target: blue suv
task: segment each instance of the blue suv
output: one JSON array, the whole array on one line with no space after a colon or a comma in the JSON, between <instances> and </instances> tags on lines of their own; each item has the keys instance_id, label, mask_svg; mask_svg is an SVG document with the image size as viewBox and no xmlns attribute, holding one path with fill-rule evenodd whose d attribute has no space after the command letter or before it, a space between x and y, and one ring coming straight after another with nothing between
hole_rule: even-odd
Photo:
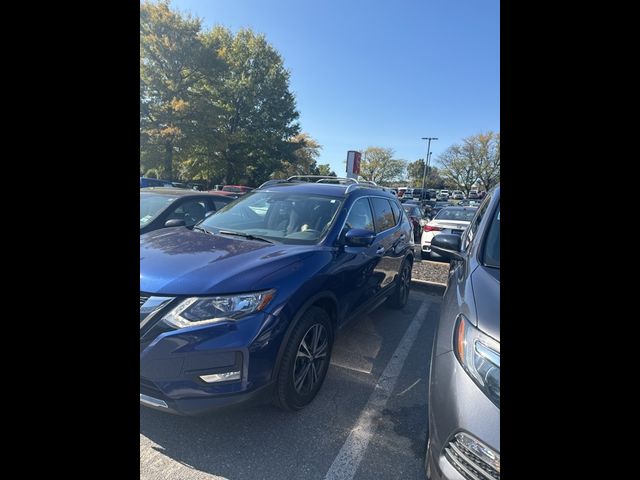
<instances>
[{"instance_id":1,"label":"blue suv","mask_svg":"<svg viewBox=\"0 0 640 480\"><path fill-rule=\"evenodd\" d=\"M320 389L328 369L335 333L350 320L386 302L392 308L401 308L407 303L414 257L412 226L397 198L381 188L365 184L285 183L267 185L238 199L196 225L192 230L181 227L157 230L140 236L140 402L144 405L173 413L195 415L244 402L272 400L284 410L299 410L312 401Z\"/></svg>"}]
</instances>

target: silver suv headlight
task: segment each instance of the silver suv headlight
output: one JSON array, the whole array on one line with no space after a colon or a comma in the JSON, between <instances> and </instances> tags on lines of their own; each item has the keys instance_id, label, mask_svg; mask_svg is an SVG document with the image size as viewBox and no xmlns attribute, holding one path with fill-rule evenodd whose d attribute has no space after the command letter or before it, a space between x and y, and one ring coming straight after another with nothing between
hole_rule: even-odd
<instances>
[{"instance_id":1,"label":"silver suv headlight","mask_svg":"<svg viewBox=\"0 0 640 480\"><path fill-rule=\"evenodd\" d=\"M194 297L185 299L165 315L162 320L167 324L176 328L181 328L204 325L225 320L236 320L254 312L262 311L275 296L276 290L210 297Z\"/></svg>"},{"instance_id":2,"label":"silver suv headlight","mask_svg":"<svg viewBox=\"0 0 640 480\"><path fill-rule=\"evenodd\" d=\"M453 347L456 357L465 370L479 387L496 406L500 409L500 343L483 333L472 325L463 315L459 315L454 332Z\"/></svg>"}]
</instances>

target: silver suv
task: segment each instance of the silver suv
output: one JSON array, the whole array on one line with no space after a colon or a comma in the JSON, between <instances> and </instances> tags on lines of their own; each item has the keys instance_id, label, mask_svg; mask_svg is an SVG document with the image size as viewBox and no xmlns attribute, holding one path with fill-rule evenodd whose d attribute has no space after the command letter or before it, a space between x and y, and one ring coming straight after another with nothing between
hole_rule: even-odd
<instances>
[{"instance_id":1,"label":"silver suv","mask_svg":"<svg viewBox=\"0 0 640 480\"><path fill-rule=\"evenodd\" d=\"M442 234L434 237L430 245L433 251L451 260L448 283L443 299L441 314L432 350L429 395L429 438L426 451L426 475L430 480L500 479L500 186L488 194L462 236L451 234Z\"/></svg>"}]
</instances>

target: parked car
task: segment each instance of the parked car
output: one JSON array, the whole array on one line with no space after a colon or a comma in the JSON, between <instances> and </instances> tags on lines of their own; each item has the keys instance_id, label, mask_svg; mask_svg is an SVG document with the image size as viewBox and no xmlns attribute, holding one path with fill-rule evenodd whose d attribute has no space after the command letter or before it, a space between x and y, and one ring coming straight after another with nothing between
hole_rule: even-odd
<instances>
[{"instance_id":1,"label":"parked car","mask_svg":"<svg viewBox=\"0 0 640 480\"><path fill-rule=\"evenodd\" d=\"M224 192L228 192L234 194L242 195L249 192L253 190L253 188L252 187L237 185L224 185L221 191Z\"/></svg>"},{"instance_id":2,"label":"parked car","mask_svg":"<svg viewBox=\"0 0 640 480\"><path fill-rule=\"evenodd\" d=\"M426 451L426 475L429 480L478 479L500 479L500 190L499 185L488 195L463 235L442 234L434 238L431 248L451 261L451 269L442 303L431 359L428 408L429 434Z\"/></svg>"},{"instance_id":3,"label":"parked car","mask_svg":"<svg viewBox=\"0 0 640 480\"><path fill-rule=\"evenodd\" d=\"M411 188L407 188L405 191L403 198L404 198L407 200L413 200L413 189Z\"/></svg>"},{"instance_id":4,"label":"parked car","mask_svg":"<svg viewBox=\"0 0 640 480\"><path fill-rule=\"evenodd\" d=\"M412 227L396 197L380 188L358 184L352 185L286 182L262 187L237 199L190 230L177 227L140 236L140 404L178 414L198 414L251 400L273 399L283 410L300 410L314 399L324 380L329 364L335 335L346 323L386 301L392 308L403 308L408 300L413 260Z\"/></svg>"},{"instance_id":5,"label":"parked car","mask_svg":"<svg viewBox=\"0 0 640 480\"><path fill-rule=\"evenodd\" d=\"M448 201L450 195L448 190L441 190L437 193L436 198L436 200L447 201Z\"/></svg>"},{"instance_id":6,"label":"parked car","mask_svg":"<svg viewBox=\"0 0 640 480\"><path fill-rule=\"evenodd\" d=\"M465 197L463 192L458 190L454 190L452 194L452 198L455 200L464 200Z\"/></svg>"},{"instance_id":7,"label":"parked car","mask_svg":"<svg viewBox=\"0 0 640 480\"><path fill-rule=\"evenodd\" d=\"M140 234L167 227L185 226L191 228L198 222L204 219L206 215L221 209L234 199L225 196L185 189L157 187L148 187L140 190Z\"/></svg>"},{"instance_id":8,"label":"parked car","mask_svg":"<svg viewBox=\"0 0 640 480\"><path fill-rule=\"evenodd\" d=\"M470 190L468 197L470 199L479 199L480 197L477 190Z\"/></svg>"},{"instance_id":9,"label":"parked car","mask_svg":"<svg viewBox=\"0 0 640 480\"><path fill-rule=\"evenodd\" d=\"M153 187L172 187L172 182L167 180L157 179L154 178L140 177L140 188Z\"/></svg>"},{"instance_id":10,"label":"parked car","mask_svg":"<svg viewBox=\"0 0 640 480\"><path fill-rule=\"evenodd\" d=\"M479 194L479 196L482 200L486 195L487 194L486 191L480 191Z\"/></svg>"},{"instance_id":11,"label":"parked car","mask_svg":"<svg viewBox=\"0 0 640 480\"><path fill-rule=\"evenodd\" d=\"M404 210L407 215L413 226L414 238L414 243L419 243L423 225L427 223L419 204L406 202L402 204Z\"/></svg>"},{"instance_id":12,"label":"parked car","mask_svg":"<svg viewBox=\"0 0 640 480\"><path fill-rule=\"evenodd\" d=\"M448 201L437 201L436 199L436 201L432 207L430 212L431 214L431 218L435 217L439 211L443 208L444 208L452 206Z\"/></svg>"},{"instance_id":13,"label":"parked car","mask_svg":"<svg viewBox=\"0 0 640 480\"><path fill-rule=\"evenodd\" d=\"M414 200L419 201L423 200L425 195L428 193L421 188L416 188L412 190L412 195Z\"/></svg>"},{"instance_id":14,"label":"parked car","mask_svg":"<svg viewBox=\"0 0 640 480\"><path fill-rule=\"evenodd\" d=\"M432 256L431 247L432 238L437 235L443 233L449 233L461 235L466 227L468 226L477 209L476 207L446 207L440 210L431 221L424 225L421 240L421 244L422 258L427 259L434 258L441 258L436 254Z\"/></svg>"}]
</instances>

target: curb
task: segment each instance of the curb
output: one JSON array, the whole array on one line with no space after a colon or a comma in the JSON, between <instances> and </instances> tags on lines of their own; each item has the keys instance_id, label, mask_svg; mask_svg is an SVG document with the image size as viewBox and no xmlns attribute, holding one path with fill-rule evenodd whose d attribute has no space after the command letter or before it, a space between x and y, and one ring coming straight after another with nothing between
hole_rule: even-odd
<instances>
[{"instance_id":1,"label":"curb","mask_svg":"<svg viewBox=\"0 0 640 480\"><path fill-rule=\"evenodd\" d=\"M441 295L443 295L446 288L446 284L428 281L415 279L411 279L412 286L416 286L423 290Z\"/></svg>"}]
</instances>

